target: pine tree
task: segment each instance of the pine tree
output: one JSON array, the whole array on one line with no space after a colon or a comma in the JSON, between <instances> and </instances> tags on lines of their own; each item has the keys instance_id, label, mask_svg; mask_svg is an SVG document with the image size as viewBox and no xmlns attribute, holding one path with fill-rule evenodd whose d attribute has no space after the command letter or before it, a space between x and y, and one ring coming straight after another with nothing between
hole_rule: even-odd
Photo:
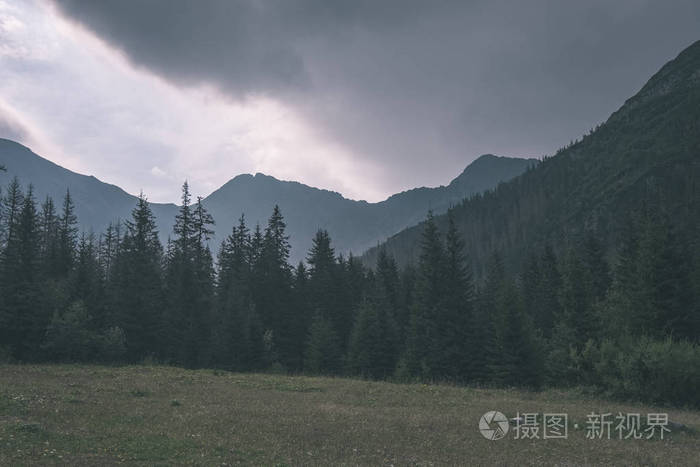
<instances>
[{"instance_id":1,"label":"pine tree","mask_svg":"<svg viewBox=\"0 0 700 467\"><path fill-rule=\"evenodd\" d=\"M443 332L440 338L442 346L441 354L443 373L451 378L462 380L471 378L469 372L474 351L471 345L471 329L473 318L473 307L474 293L471 275L464 252L464 244L455 225L452 209L448 213L448 229L446 235L445 266L445 292L440 323Z\"/></svg>"},{"instance_id":2,"label":"pine tree","mask_svg":"<svg viewBox=\"0 0 700 467\"><path fill-rule=\"evenodd\" d=\"M657 337L669 336L692 339L696 337L697 321L693 311L692 280L692 258L685 246L686 242L674 235L666 215L651 207L641 213L634 213L625 232L610 292L605 304L606 316L610 324L608 330L618 329L635 336L647 335Z\"/></svg>"},{"instance_id":3,"label":"pine tree","mask_svg":"<svg viewBox=\"0 0 700 467\"><path fill-rule=\"evenodd\" d=\"M71 301L80 301L85 306L92 318L96 331L105 324L104 293L104 284L94 235L83 233L78 243L74 270L70 279Z\"/></svg>"},{"instance_id":4,"label":"pine tree","mask_svg":"<svg viewBox=\"0 0 700 467\"><path fill-rule=\"evenodd\" d=\"M126 229L123 237L119 243L111 226L107 233L104 259L108 262L108 266L112 295L110 316L115 317L116 323L126 333L127 349L127 359L133 362L138 361L148 355L156 355L159 351L159 339L164 297L162 279L162 248L158 235L155 218L145 197L141 194L129 220L125 222Z\"/></svg>"},{"instance_id":5,"label":"pine tree","mask_svg":"<svg viewBox=\"0 0 700 467\"><path fill-rule=\"evenodd\" d=\"M7 192L3 200L3 210L2 214L3 226L3 246L7 247L10 241L16 234L16 229L18 224L18 220L24 200L24 196L17 177L14 177L7 189Z\"/></svg>"},{"instance_id":6,"label":"pine tree","mask_svg":"<svg viewBox=\"0 0 700 467\"><path fill-rule=\"evenodd\" d=\"M41 208L40 218L41 228L41 242L40 246L42 267L45 276L51 277L52 273L58 269L57 265L58 261L59 223L59 219L56 213L53 200L47 196Z\"/></svg>"},{"instance_id":7,"label":"pine tree","mask_svg":"<svg viewBox=\"0 0 700 467\"><path fill-rule=\"evenodd\" d=\"M188 183L184 182L182 193L182 203L176 218L174 227L175 239L172 243L166 259L166 280L167 312L164 316L165 339L164 348L164 357L189 367L194 367L206 364L210 357L208 345L212 307L213 283L214 279L213 260L207 244L212 220L200 200L192 207Z\"/></svg>"},{"instance_id":8,"label":"pine tree","mask_svg":"<svg viewBox=\"0 0 700 467\"><path fill-rule=\"evenodd\" d=\"M53 272L56 276L63 277L67 277L68 273L72 270L76 248L78 236L77 218L74 212L74 205L69 190L67 190L63 201L62 212L59 218L58 235L58 259Z\"/></svg>"},{"instance_id":9,"label":"pine tree","mask_svg":"<svg viewBox=\"0 0 700 467\"><path fill-rule=\"evenodd\" d=\"M397 326L392 313L390 302L383 288L376 283L374 292L370 292L369 296L362 301L356 314L356 318L349 342L347 367L350 373L372 378L384 378L391 375L396 367L399 347Z\"/></svg>"},{"instance_id":10,"label":"pine tree","mask_svg":"<svg viewBox=\"0 0 700 467\"><path fill-rule=\"evenodd\" d=\"M1 261L2 281L0 285L2 298L2 313L0 317L0 329L2 329L2 342L9 347L12 357L18 360L30 360L37 357L40 342L48 320L43 314L44 309L40 302L40 227L31 185L25 197L15 180L9 187L6 205L7 238Z\"/></svg>"},{"instance_id":11,"label":"pine tree","mask_svg":"<svg viewBox=\"0 0 700 467\"><path fill-rule=\"evenodd\" d=\"M292 272L288 262L290 247L285 230L286 226L279 207L275 206L263 236L259 237L259 229L254 233L252 241L256 262L253 267L254 271L254 286L253 291L256 308L266 330L273 340L272 344L276 350L281 364L289 370L300 368L301 364L298 358L300 352L298 348L300 344L294 340L294 332L289 331L294 328L294 321L291 291L292 279Z\"/></svg>"},{"instance_id":12,"label":"pine tree","mask_svg":"<svg viewBox=\"0 0 700 467\"><path fill-rule=\"evenodd\" d=\"M522 303L515 287L511 284L507 284L499 301L500 308L499 315L503 318L500 324L501 328L497 330L498 342L496 363L491 366L492 380L505 386L540 387L543 365L540 348L534 334L530 320L523 312Z\"/></svg>"},{"instance_id":13,"label":"pine tree","mask_svg":"<svg viewBox=\"0 0 700 467\"><path fill-rule=\"evenodd\" d=\"M444 271L445 251L431 211L429 212L424 225L421 243L421 252L418 269L418 275L416 283L416 299L411 311L411 316L406 343L406 353L404 359L409 374L425 378L442 378L446 376L443 372L442 347L440 340L442 333L440 320L444 303L445 280Z\"/></svg>"},{"instance_id":14,"label":"pine tree","mask_svg":"<svg viewBox=\"0 0 700 467\"><path fill-rule=\"evenodd\" d=\"M218 259L219 268L217 286L217 307L216 347L213 357L217 364L229 369L244 370L260 368L263 363L263 344L262 327L252 299L251 282L252 267L251 238L243 216L241 215L238 226L233 227L232 232L222 243Z\"/></svg>"},{"instance_id":15,"label":"pine tree","mask_svg":"<svg viewBox=\"0 0 700 467\"><path fill-rule=\"evenodd\" d=\"M488 266L485 282L478 293L472 323L470 340L473 347L473 354L469 371L470 378L481 383L493 381L495 371L500 360L499 349L500 337L499 332L503 327L505 317L501 314L504 308L503 302L507 285L504 268L501 258L497 253L493 253Z\"/></svg>"},{"instance_id":16,"label":"pine tree","mask_svg":"<svg viewBox=\"0 0 700 467\"><path fill-rule=\"evenodd\" d=\"M350 330L352 326L351 315L341 304L341 293L342 267L336 260L330 237L326 230L318 230L312 241L312 247L308 255L307 260L310 266L309 275L309 283L311 307L315 313L320 313L331 322L336 333L339 337L342 346L349 336Z\"/></svg>"},{"instance_id":17,"label":"pine tree","mask_svg":"<svg viewBox=\"0 0 700 467\"><path fill-rule=\"evenodd\" d=\"M102 236L101 235L99 246L99 254L101 267L103 271L105 280L108 284L111 278L114 261L120 253L120 247L122 239L121 230L121 222L110 223Z\"/></svg>"}]
</instances>

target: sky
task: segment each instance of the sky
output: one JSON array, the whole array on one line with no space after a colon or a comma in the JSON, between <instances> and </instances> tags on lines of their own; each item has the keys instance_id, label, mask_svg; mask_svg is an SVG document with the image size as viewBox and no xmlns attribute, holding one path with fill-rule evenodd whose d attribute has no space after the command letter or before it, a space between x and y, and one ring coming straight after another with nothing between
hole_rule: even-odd
<instances>
[{"instance_id":1,"label":"sky","mask_svg":"<svg viewBox=\"0 0 700 467\"><path fill-rule=\"evenodd\" d=\"M258 172L339 192L348 198L379 201L394 193L415 187L446 184L482 153L533 158L552 153L606 119L659 68L700 37L700 3L695 0L544 1L284 0L0 0L0 136L22 142L44 157L74 171L93 175L137 195L142 190L152 202L177 202L182 181L188 180L195 194L205 196L238 174Z\"/></svg>"}]
</instances>

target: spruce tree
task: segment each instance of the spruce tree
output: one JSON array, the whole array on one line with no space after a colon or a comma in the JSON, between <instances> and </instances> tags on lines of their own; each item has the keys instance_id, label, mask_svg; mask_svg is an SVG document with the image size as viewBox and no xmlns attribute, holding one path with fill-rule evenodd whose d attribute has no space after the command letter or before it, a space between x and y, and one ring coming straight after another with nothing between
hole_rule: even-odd
<instances>
[{"instance_id":1,"label":"spruce tree","mask_svg":"<svg viewBox=\"0 0 700 467\"><path fill-rule=\"evenodd\" d=\"M360 303L349 343L347 363L348 371L352 374L358 374L364 377L375 378L384 378L393 374L397 363L399 347L397 327L386 292L379 284L374 284L374 291L370 290L367 297Z\"/></svg>"},{"instance_id":2,"label":"spruce tree","mask_svg":"<svg viewBox=\"0 0 700 467\"><path fill-rule=\"evenodd\" d=\"M421 242L421 250L416 283L416 299L412 308L408 334L406 341L406 351L403 361L410 375L431 379L445 377L442 356L442 344L440 340L442 333L440 321L444 304L445 279L444 272L445 251L431 211L423 225L423 232Z\"/></svg>"},{"instance_id":3,"label":"spruce tree","mask_svg":"<svg viewBox=\"0 0 700 467\"><path fill-rule=\"evenodd\" d=\"M473 353L469 370L469 377L477 382L486 383L494 380L494 374L500 361L500 332L503 328L505 318L502 314L504 308L503 303L507 285L504 268L500 255L494 251L489 262L485 281L477 295L471 330L471 342Z\"/></svg>"},{"instance_id":4,"label":"spruce tree","mask_svg":"<svg viewBox=\"0 0 700 467\"><path fill-rule=\"evenodd\" d=\"M59 218L58 233L58 259L55 268L54 274L61 277L67 277L68 273L72 270L78 237L78 233L77 218L74 212L74 205L69 190L67 190L63 202L61 214Z\"/></svg>"},{"instance_id":5,"label":"spruce tree","mask_svg":"<svg viewBox=\"0 0 700 467\"><path fill-rule=\"evenodd\" d=\"M53 272L57 270L58 255L59 227L59 219L56 212L53 200L47 196L41 207L40 219L41 229L41 241L40 245L42 269L45 276L51 277Z\"/></svg>"},{"instance_id":6,"label":"spruce tree","mask_svg":"<svg viewBox=\"0 0 700 467\"><path fill-rule=\"evenodd\" d=\"M40 301L40 225L31 185L25 197L15 180L9 187L6 203L8 207L7 216L7 238L2 257L2 281L0 285L2 294L2 313L0 324L3 331L2 340L8 347L13 358L22 361L37 358L39 346L48 318L42 314L45 310Z\"/></svg>"},{"instance_id":7,"label":"spruce tree","mask_svg":"<svg viewBox=\"0 0 700 467\"><path fill-rule=\"evenodd\" d=\"M252 241L256 262L253 267L254 271L254 286L253 290L256 309L271 340L271 344L276 350L281 364L289 370L297 369L302 367L298 357L300 353L298 348L300 344L294 340L294 320L291 291L292 279L292 272L288 262L290 247L285 230L286 226L279 207L275 206L262 237L257 229L253 236Z\"/></svg>"},{"instance_id":8,"label":"spruce tree","mask_svg":"<svg viewBox=\"0 0 700 467\"><path fill-rule=\"evenodd\" d=\"M205 365L210 358L209 339L214 274L211 253L206 243L209 239L211 218L199 199L193 208L188 183L184 182L182 192L181 206L177 215L174 227L175 238L166 259L166 279L167 313L164 314L164 357L189 367Z\"/></svg>"},{"instance_id":9,"label":"spruce tree","mask_svg":"<svg viewBox=\"0 0 700 467\"><path fill-rule=\"evenodd\" d=\"M216 348L213 357L216 364L230 369L241 370L260 368L263 362L263 345L262 328L252 300L251 281L252 268L251 261L251 237L242 215L238 225L233 227L232 232L222 243L218 258L217 309L215 336Z\"/></svg>"},{"instance_id":10,"label":"spruce tree","mask_svg":"<svg viewBox=\"0 0 700 467\"><path fill-rule=\"evenodd\" d=\"M162 262L162 248L158 235L155 218L145 197L141 193L132 212L131 218L125 222L125 233L119 244L118 252L115 252L117 239L111 226L106 236L105 257L110 274L112 296L110 316L116 317L115 324L122 328L126 334L127 348L127 359L133 362L138 361L148 355L156 355L159 351L159 339L161 328L163 305Z\"/></svg>"},{"instance_id":11,"label":"spruce tree","mask_svg":"<svg viewBox=\"0 0 700 467\"><path fill-rule=\"evenodd\" d=\"M309 272L310 305L315 313L320 313L331 322L336 333L339 337L342 347L348 339L352 325L352 319L351 312L343 307L341 283L343 272L343 266L336 261L335 253L331 245L331 238L326 230L318 230L312 241L312 246L307 258L310 267Z\"/></svg>"},{"instance_id":12,"label":"spruce tree","mask_svg":"<svg viewBox=\"0 0 700 467\"><path fill-rule=\"evenodd\" d=\"M464 244L456 227L452 209L448 213L448 228L446 236L444 284L445 288L442 313L440 325L443 332L440 338L442 346L441 355L443 373L453 379L465 380L470 378L471 361L475 352L471 345L474 293L471 273L464 252Z\"/></svg>"}]
</instances>

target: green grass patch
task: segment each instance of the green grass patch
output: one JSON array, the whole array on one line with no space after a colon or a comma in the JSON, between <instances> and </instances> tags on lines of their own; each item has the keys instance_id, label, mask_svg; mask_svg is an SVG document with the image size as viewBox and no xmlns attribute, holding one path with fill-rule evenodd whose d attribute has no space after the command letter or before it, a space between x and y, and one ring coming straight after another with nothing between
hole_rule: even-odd
<instances>
[{"instance_id":1,"label":"green grass patch","mask_svg":"<svg viewBox=\"0 0 700 467\"><path fill-rule=\"evenodd\" d=\"M347 379L260 374L243 374L151 366L104 367L94 366L22 366L0 365L0 465L53 464L78 465L165 465L180 464L213 465L462 465L474 463L509 465L536 464L594 465L599 464L691 465L700 457L700 412L635 404L597 398L578 390L547 390L540 392L417 384L398 384ZM477 429L480 417L489 410L498 410L509 416L526 412L565 412L569 414L569 438L564 440L515 440L511 431L506 438L496 441L486 440ZM592 412L633 413L666 412L677 426L661 440L586 440L587 415Z\"/></svg>"}]
</instances>

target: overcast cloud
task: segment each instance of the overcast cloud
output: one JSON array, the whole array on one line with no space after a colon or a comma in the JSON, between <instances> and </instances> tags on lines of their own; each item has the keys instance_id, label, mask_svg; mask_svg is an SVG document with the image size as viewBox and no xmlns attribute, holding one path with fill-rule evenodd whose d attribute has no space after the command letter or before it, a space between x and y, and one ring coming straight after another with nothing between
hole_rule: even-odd
<instances>
[{"instance_id":1,"label":"overcast cloud","mask_svg":"<svg viewBox=\"0 0 700 467\"><path fill-rule=\"evenodd\" d=\"M239 173L257 171L339 191L349 197L376 200L411 186L445 184L482 152L527 157L549 154L603 120L637 90L663 64L700 37L700 4L696 1L588 1L584 2L416 1L178 1L58 0L54 3L0 1L0 132L33 141L52 159L137 192L141 187L157 201L175 201L180 180L189 177L203 195Z\"/></svg>"}]
</instances>

